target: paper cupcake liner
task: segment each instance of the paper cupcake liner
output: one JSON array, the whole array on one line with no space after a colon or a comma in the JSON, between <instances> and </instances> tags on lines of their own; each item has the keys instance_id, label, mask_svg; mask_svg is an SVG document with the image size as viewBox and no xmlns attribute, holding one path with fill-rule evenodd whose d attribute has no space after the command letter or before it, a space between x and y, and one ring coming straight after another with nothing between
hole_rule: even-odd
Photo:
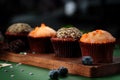
<instances>
[{"instance_id":1,"label":"paper cupcake liner","mask_svg":"<svg viewBox=\"0 0 120 80\"><path fill-rule=\"evenodd\" d=\"M93 63L109 63L113 62L113 52L115 44L114 42L112 43L111 41L111 43L97 44L93 44L80 42L81 52L82 52L82 56L91 56L93 59Z\"/></svg>"},{"instance_id":2,"label":"paper cupcake liner","mask_svg":"<svg viewBox=\"0 0 120 80\"><path fill-rule=\"evenodd\" d=\"M51 38L51 39L53 46L55 54L55 56L59 57L68 58L80 57L81 55L81 53L78 41L67 40L54 38Z\"/></svg>"},{"instance_id":3,"label":"paper cupcake liner","mask_svg":"<svg viewBox=\"0 0 120 80\"><path fill-rule=\"evenodd\" d=\"M50 38L51 37L41 38L36 38L28 37L29 41L30 49L32 52L43 53L54 53L52 44Z\"/></svg>"},{"instance_id":4,"label":"paper cupcake liner","mask_svg":"<svg viewBox=\"0 0 120 80\"><path fill-rule=\"evenodd\" d=\"M28 32L22 33L18 33L14 34L8 33L6 32L5 36L8 42L10 42L17 39L21 39L24 40L22 39L27 39Z\"/></svg>"}]
</instances>

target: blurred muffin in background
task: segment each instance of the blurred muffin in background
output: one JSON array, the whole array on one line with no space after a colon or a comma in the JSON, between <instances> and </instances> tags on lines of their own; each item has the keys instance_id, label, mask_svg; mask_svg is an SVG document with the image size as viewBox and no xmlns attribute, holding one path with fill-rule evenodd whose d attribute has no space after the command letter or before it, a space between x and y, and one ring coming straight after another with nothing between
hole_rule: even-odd
<instances>
[{"instance_id":1,"label":"blurred muffin in background","mask_svg":"<svg viewBox=\"0 0 120 80\"><path fill-rule=\"evenodd\" d=\"M33 29L32 28L29 24L25 23L16 23L14 24L13 24L7 28L6 33L5 31L5 36L7 40L8 44L9 43L12 41L19 39L23 41L25 43L26 49L29 49L28 40L27 35L28 37L29 32Z\"/></svg>"},{"instance_id":2,"label":"blurred muffin in background","mask_svg":"<svg viewBox=\"0 0 120 80\"><path fill-rule=\"evenodd\" d=\"M2 47L4 42L4 37L1 32L0 30L0 51Z\"/></svg>"}]
</instances>

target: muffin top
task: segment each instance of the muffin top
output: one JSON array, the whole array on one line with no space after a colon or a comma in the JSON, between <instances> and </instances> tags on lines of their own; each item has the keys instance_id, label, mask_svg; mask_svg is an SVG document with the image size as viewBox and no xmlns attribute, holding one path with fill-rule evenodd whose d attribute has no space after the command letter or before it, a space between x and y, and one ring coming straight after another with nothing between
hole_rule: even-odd
<instances>
[{"instance_id":1,"label":"muffin top","mask_svg":"<svg viewBox=\"0 0 120 80\"><path fill-rule=\"evenodd\" d=\"M65 38L63 39L71 38L75 40L79 40L82 34L82 32L78 29L75 27L71 27L67 28L63 27L63 28L58 29L57 34L57 38L62 38L60 39Z\"/></svg>"},{"instance_id":2,"label":"muffin top","mask_svg":"<svg viewBox=\"0 0 120 80\"><path fill-rule=\"evenodd\" d=\"M11 34L19 33L26 32L30 32L32 30L31 26L25 23L14 23L16 24L11 24L13 25L9 26L6 32L7 34L7 32Z\"/></svg>"},{"instance_id":3,"label":"muffin top","mask_svg":"<svg viewBox=\"0 0 120 80\"><path fill-rule=\"evenodd\" d=\"M41 24L41 26L40 27L36 27L35 29L30 32L28 36L33 37L52 37L56 36L56 31L48 26L44 25L46 24Z\"/></svg>"},{"instance_id":4,"label":"muffin top","mask_svg":"<svg viewBox=\"0 0 120 80\"><path fill-rule=\"evenodd\" d=\"M104 43L115 42L116 39L112 36L113 35L108 32L104 30L96 30L94 31L83 34L81 38L80 39L81 42L90 43Z\"/></svg>"}]
</instances>

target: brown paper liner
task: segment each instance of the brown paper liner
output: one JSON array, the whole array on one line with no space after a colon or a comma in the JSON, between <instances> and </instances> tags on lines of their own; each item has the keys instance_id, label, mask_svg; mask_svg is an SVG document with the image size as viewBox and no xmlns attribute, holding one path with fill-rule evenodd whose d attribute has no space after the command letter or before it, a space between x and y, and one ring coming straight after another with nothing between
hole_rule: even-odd
<instances>
[{"instance_id":1,"label":"brown paper liner","mask_svg":"<svg viewBox=\"0 0 120 80\"><path fill-rule=\"evenodd\" d=\"M76 40L77 41L71 40L67 40L56 38L51 38L51 39L53 46L55 54L57 57L70 58L80 57L81 56L81 52L78 41Z\"/></svg>"},{"instance_id":2,"label":"brown paper liner","mask_svg":"<svg viewBox=\"0 0 120 80\"><path fill-rule=\"evenodd\" d=\"M43 53L54 53L52 44L50 38L51 37L41 38L36 38L28 37L29 41L30 49L32 52Z\"/></svg>"},{"instance_id":3,"label":"brown paper liner","mask_svg":"<svg viewBox=\"0 0 120 80\"><path fill-rule=\"evenodd\" d=\"M12 42L11 41L19 39L24 40L25 39L26 40L27 39L28 41L27 36L29 32L18 33L12 34L8 32L7 33L6 31L5 36L8 42Z\"/></svg>"},{"instance_id":4,"label":"brown paper liner","mask_svg":"<svg viewBox=\"0 0 120 80\"><path fill-rule=\"evenodd\" d=\"M93 59L93 63L109 63L113 62L113 49L114 51L115 42L107 43L100 44L96 44L88 43L80 42L81 52L82 52L82 56L91 56Z\"/></svg>"}]
</instances>

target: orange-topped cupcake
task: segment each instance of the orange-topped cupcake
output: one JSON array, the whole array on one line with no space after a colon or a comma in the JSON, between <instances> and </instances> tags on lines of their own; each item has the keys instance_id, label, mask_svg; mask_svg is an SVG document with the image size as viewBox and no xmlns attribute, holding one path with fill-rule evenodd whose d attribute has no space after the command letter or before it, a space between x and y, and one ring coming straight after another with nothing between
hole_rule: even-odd
<instances>
[{"instance_id":1,"label":"orange-topped cupcake","mask_svg":"<svg viewBox=\"0 0 120 80\"><path fill-rule=\"evenodd\" d=\"M53 48L51 43L50 38L56 36L56 31L48 26L44 25L46 24L41 24L41 26L39 27L35 27L35 29L31 31L28 35L29 42L31 51L35 52L44 53L53 53Z\"/></svg>"},{"instance_id":2,"label":"orange-topped cupcake","mask_svg":"<svg viewBox=\"0 0 120 80\"><path fill-rule=\"evenodd\" d=\"M90 43L98 43L96 44L100 43L99 44L103 43L101 44L111 42L115 42L115 38L108 32L103 30L95 30L95 31L87 33L86 33L82 36L80 40L81 42Z\"/></svg>"},{"instance_id":3,"label":"orange-topped cupcake","mask_svg":"<svg viewBox=\"0 0 120 80\"><path fill-rule=\"evenodd\" d=\"M83 34L81 38L80 39L80 43L82 54L82 56L91 56L93 58L93 62L96 63L101 63L112 62L113 60L113 51L116 39L108 32L104 30L98 29L100 30L97 30Z\"/></svg>"}]
</instances>

